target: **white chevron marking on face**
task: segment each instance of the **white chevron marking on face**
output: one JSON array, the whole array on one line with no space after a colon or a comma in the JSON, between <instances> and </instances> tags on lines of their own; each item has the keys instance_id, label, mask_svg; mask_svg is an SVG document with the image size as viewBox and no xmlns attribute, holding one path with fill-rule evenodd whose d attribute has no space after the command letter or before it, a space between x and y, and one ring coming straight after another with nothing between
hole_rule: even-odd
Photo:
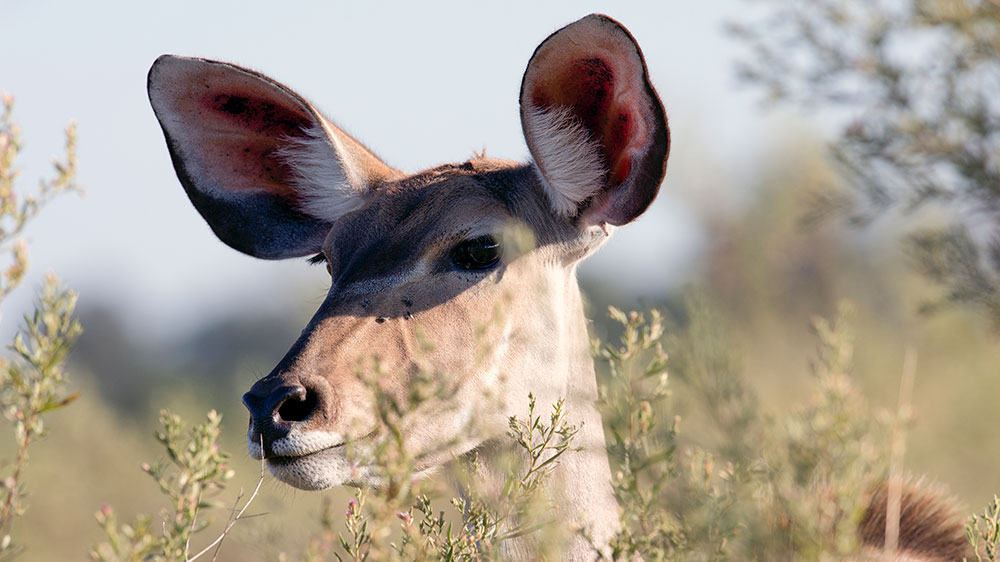
<instances>
[{"instance_id":1,"label":"white chevron marking on face","mask_svg":"<svg viewBox=\"0 0 1000 562\"><path fill-rule=\"evenodd\" d=\"M419 279L427 275L429 268L425 260L419 260L411 269L385 276L352 283L341 288L337 288L335 292L341 296L353 296L374 294L401 286Z\"/></svg>"}]
</instances>

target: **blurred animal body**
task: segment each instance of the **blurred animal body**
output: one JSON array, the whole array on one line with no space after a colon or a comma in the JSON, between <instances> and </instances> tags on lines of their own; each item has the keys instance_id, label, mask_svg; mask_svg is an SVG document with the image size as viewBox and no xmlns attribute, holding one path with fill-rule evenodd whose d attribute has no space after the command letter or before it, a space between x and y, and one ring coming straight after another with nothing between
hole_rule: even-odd
<instances>
[{"instance_id":1,"label":"blurred animal body","mask_svg":"<svg viewBox=\"0 0 1000 562\"><path fill-rule=\"evenodd\" d=\"M377 359L379 388L404 400L410 377L424 369L443 374L453 392L451 407L426 408L407 424L406 442L424 473L475 449L486 463L502 448L509 415L524 415L529 391L544 405L563 397L572 422L583 426L574 443L583 449L565 456L550 484L563 520L587 528L597 544L606 544L619 527L600 415L595 406L597 391L576 269L579 263L603 244L615 227L634 221L654 200L665 172L670 140L665 111L649 80L643 55L627 29L607 16L590 15L559 30L542 42L530 59L520 87L520 119L532 160L527 163L480 157L411 174L393 168L330 121L300 95L262 74L224 62L163 55L149 71L148 91L179 179L193 204L223 243L265 260L309 256L325 262L332 278L328 296L283 359L243 396L251 417L247 443L252 457L264 460L275 478L301 489L314 490L378 480L377 468L349 461L344 445L349 439L364 444L374 425L372 392L357 369ZM570 544L566 559L591 559L595 554L582 539ZM532 558L528 542L511 551L513 557ZM434 346L421 346L421 334Z\"/></svg>"}]
</instances>

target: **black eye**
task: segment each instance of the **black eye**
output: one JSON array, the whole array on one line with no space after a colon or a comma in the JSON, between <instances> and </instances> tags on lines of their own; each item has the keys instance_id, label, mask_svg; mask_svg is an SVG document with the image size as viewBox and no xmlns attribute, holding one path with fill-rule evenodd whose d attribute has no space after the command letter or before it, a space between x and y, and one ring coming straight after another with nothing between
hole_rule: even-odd
<instances>
[{"instance_id":1,"label":"black eye","mask_svg":"<svg viewBox=\"0 0 1000 562\"><path fill-rule=\"evenodd\" d=\"M466 270L477 269L486 269L496 264L502 256L502 246L500 241L491 235L486 235L463 241L452 250L451 257L453 263L457 266Z\"/></svg>"}]
</instances>

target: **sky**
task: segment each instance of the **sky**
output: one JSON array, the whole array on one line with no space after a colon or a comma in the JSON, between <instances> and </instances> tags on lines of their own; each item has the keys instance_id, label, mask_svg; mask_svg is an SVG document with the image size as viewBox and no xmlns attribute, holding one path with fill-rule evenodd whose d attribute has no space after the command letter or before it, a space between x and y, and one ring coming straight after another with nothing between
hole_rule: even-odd
<instances>
[{"instance_id":1,"label":"sky","mask_svg":"<svg viewBox=\"0 0 1000 562\"><path fill-rule=\"evenodd\" d=\"M757 93L737 83L732 65L740 47L722 32L726 19L738 17L748 9L740 0L633 2L440 2L427 5L410 2L276 2L55 2L43 0L1 0L5 57L0 58L0 89L15 95L15 118L23 128L22 190L50 174L52 156L62 153L62 128L73 118L79 126L79 180L87 195L56 200L28 230L33 264L27 284L36 287L45 271L55 271L85 299L114 300L131 327L149 334L177 333L225 309L316 305L324 290L325 271L301 262L265 262L242 255L219 242L191 206L177 180L145 91L146 72L157 55L168 53L225 60L262 71L311 100L331 120L376 151L389 165L412 172L446 162L463 161L484 147L490 156L528 160L518 116L517 93L525 66L536 45L554 30L591 12L606 12L627 26L644 50L652 80L667 108L673 140L667 178L651 211L622 230L583 267L582 275L613 283L624 291L655 294L693 279L705 237L693 205L738 206L748 195L731 191L721 178L751 173L783 116L762 111ZM5 305L3 334L30 304L31 290L19 290Z\"/></svg>"}]
</instances>

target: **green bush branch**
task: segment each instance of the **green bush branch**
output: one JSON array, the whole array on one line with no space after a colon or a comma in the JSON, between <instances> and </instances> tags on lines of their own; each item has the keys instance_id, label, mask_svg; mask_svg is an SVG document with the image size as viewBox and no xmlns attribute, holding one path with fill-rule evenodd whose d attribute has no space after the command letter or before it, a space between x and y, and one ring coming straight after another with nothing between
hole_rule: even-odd
<instances>
[{"instance_id":1,"label":"green bush branch","mask_svg":"<svg viewBox=\"0 0 1000 562\"><path fill-rule=\"evenodd\" d=\"M16 161L22 149L20 128L13 120L14 97L3 92L0 96L4 111L0 115L0 251L11 254L12 262L0 276L0 302L21 283L28 266L28 250L26 242L20 237L26 227L50 201L67 192L83 192L76 182L77 161L76 156L76 145L77 139L75 123L70 123L65 130L66 139L64 159L52 161L56 174L51 180L40 180L38 192L34 194L20 194L14 185L21 172L16 167Z\"/></svg>"},{"instance_id":2,"label":"green bush branch","mask_svg":"<svg viewBox=\"0 0 1000 562\"><path fill-rule=\"evenodd\" d=\"M104 532L105 541L92 548L90 555L92 560L101 562L148 561L191 561L220 546L222 541L256 496L264 477L262 473L254 492L240 509L241 491L225 529L221 535L196 554L191 554L191 539L203 531L211 524L203 515L204 510L224 507L219 503L211 500L219 495L236 473L228 464L228 455L219 448L221 416L214 411L208 413L205 421L188 429L177 415L162 410L160 418L161 429L156 433L156 439L165 449L168 459L151 465L144 463L141 469L152 477L171 504L162 514L163 523L158 533L154 529L151 516L140 515L130 524L119 525L116 514L110 506L104 506L95 515Z\"/></svg>"},{"instance_id":3,"label":"green bush branch","mask_svg":"<svg viewBox=\"0 0 1000 562\"><path fill-rule=\"evenodd\" d=\"M30 445L45 434L44 415L69 404L78 396L67 392L64 370L67 357L82 329L73 315L77 298L75 293L60 288L58 279L50 274L46 278L32 313L28 314L8 349L12 355L0 359L0 413L13 424L16 454L12 465L2 467L0 485L0 559L20 552L20 547L13 542L11 528L15 519L25 513L23 476ZM11 254L11 262L0 275L0 302L22 283L28 267L28 245L21 236L25 228L52 199L69 191L80 191L76 184L76 125L70 124L66 130L66 154L64 160L54 162L56 177L51 180L41 180L37 195L21 194L15 187L20 173L15 164L22 148L19 126L13 121L13 97L5 93L0 96L2 108L0 115L0 251Z\"/></svg>"},{"instance_id":4,"label":"green bush branch","mask_svg":"<svg viewBox=\"0 0 1000 562\"><path fill-rule=\"evenodd\" d=\"M973 515L966 525L966 536L975 554L977 562L995 562L1000 559L1000 496L994 496L992 503L986 507L982 514Z\"/></svg>"},{"instance_id":5,"label":"green bush branch","mask_svg":"<svg viewBox=\"0 0 1000 562\"><path fill-rule=\"evenodd\" d=\"M405 428L412 414L428 406L448 409L447 397L454 396L439 379L427 373L418 373L412 380L404 401L385 392L372 380L370 384L376 404L377 441L370 453L382 483L375 488L361 487L347 506L344 524L347 533L338 535L339 552L332 553L339 560L492 560L500 558L501 543L537 533L550 526L550 503L542 490L543 483L548 479L564 454L572 451L571 444L577 430L567 423L562 401L556 402L547 418L536 412L535 397L529 396L528 416L524 419L514 416L508 420L507 438L518 451L513 457L500 459L501 467L483 467L474 452L454 475L462 483L463 495L451 499L450 504L463 523L456 525L445 517L445 510L435 508L432 499L443 493L438 482L416 479L415 460L407 450ZM309 560L322 560L325 552L330 553L332 529L328 514L324 519L322 536L312 540L305 557ZM498 490L486 490L482 484L483 470L496 470L504 479ZM363 454L352 447L348 448L351 455Z\"/></svg>"}]
</instances>

